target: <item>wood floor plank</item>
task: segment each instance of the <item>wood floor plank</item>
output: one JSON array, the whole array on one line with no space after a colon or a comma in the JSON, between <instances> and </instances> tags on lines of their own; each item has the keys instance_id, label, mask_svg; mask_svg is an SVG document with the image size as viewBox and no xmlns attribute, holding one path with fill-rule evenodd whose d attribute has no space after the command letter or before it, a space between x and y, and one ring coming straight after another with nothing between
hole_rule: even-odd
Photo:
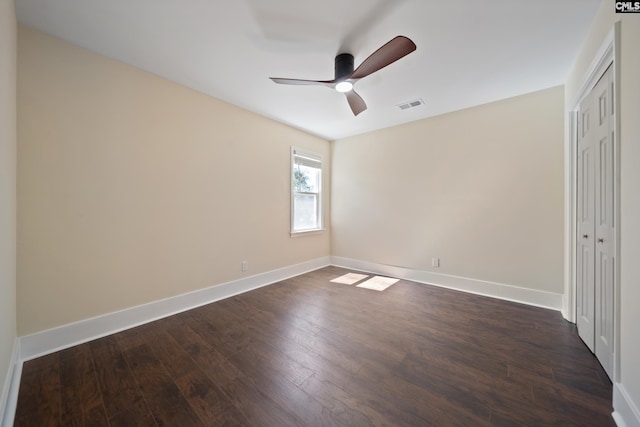
<instances>
[{"instance_id":1,"label":"wood floor plank","mask_svg":"<svg viewBox=\"0 0 640 427\"><path fill-rule=\"evenodd\" d=\"M389 425L393 425L393 421L384 414L379 411L380 408L373 408L374 404L377 400L370 400L368 390L363 390L359 392L353 389L349 391L344 390L341 386L330 380L326 376L314 375L303 384L303 389L321 403L323 410L327 415L336 425L347 426L355 425L360 426Z\"/></svg>"},{"instance_id":2,"label":"wood floor plank","mask_svg":"<svg viewBox=\"0 0 640 427\"><path fill-rule=\"evenodd\" d=\"M125 356L136 380L156 421L160 425L174 426L179 424L194 426L204 425L164 367L146 343L125 350Z\"/></svg>"},{"instance_id":3,"label":"wood floor plank","mask_svg":"<svg viewBox=\"0 0 640 427\"><path fill-rule=\"evenodd\" d=\"M62 425L61 420L60 366L60 360L59 353L54 353L24 363L15 417L14 426L46 426L50 427Z\"/></svg>"},{"instance_id":4,"label":"wood floor plank","mask_svg":"<svg viewBox=\"0 0 640 427\"><path fill-rule=\"evenodd\" d=\"M544 411L554 414L562 414L561 418L568 426L572 423L575 425L587 425L592 424L606 427L615 425L609 414L611 411L611 403L610 398L594 398L592 394L557 383L552 385L544 384L537 384L533 386L534 404L538 411Z\"/></svg>"},{"instance_id":5,"label":"wood floor plank","mask_svg":"<svg viewBox=\"0 0 640 427\"><path fill-rule=\"evenodd\" d=\"M223 391L216 385L205 375L200 372L190 372L176 379L176 384L185 396L194 410L198 415L205 425L249 425L249 423Z\"/></svg>"},{"instance_id":6,"label":"wood floor plank","mask_svg":"<svg viewBox=\"0 0 640 427\"><path fill-rule=\"evenodd\" d=\"M212 345L192 328L188 322L184 321L172 325L168 332L181 346L190 356L206 376L210 378L214 383L221 387L235 380L243 374L232 364Z\"/></svg>"},{"instance_id":7,"label":"wood floor plank","mask_svg":"<svg viewBox=\"0 0 640 427\"><path fill-rule=\"evenodd\" d=\"M110 425L114 427L157 427L157 424L146 403L143 399L136 403L117 413L109 419Z\"/></svg>"},{"instance_id":8,"label":"wood floor plank","mask_svg":"<svg viewBox=\"0 0 640 427\"><path fill-rule=\"evenodd\" d=\"M328 267L30 361L24 364L15 425L195 426L204 425L291 426L551 426L614 427L611 416L612 386L601 366L578 337L575 325L566 322L558 312L401 280L382 293L329 281L350 271L336 267Z\"/></svg>"},{"instance_id":9,"label":"wood floor plank","mask_svg":"<svg viewBox=\"0 0 640 427\"><path fill-rule=\"evenodd\" d=\"M108 425L102 398L89 345L83 344L64 350L60 352L61 409L61 424L72 424L70 420L75 419L74 423L79 423L79 425Z\"/></svg>"},{"instance_id":10,"label":"wood floor plank","mask_svg":"<svg viewBox=\"0 0 640 427\"><path fill-rule=\"evenodd\" d=\"M173 336L168 333L163 326L170 326L172 319L165 319L153 333L146 335L146 341L172 378L193 409L198 415L205 425L248 425L247 421L230 400L215 383L208 378L182 346L176 342Z\"/></svg>"},{"instance_id":11,"label":"wood floor plank","mask_svg":"<svg viewBox=\"0 0 640 427\"><path fill-rule=\"evenodd\" d=\"M108 419L114 417L121 412L137 405L143 400L142 393L136 383L132 373L114 336L109 336L88 343L94 360L96 375L107 414Z\"/></svg>"}]
</instances>

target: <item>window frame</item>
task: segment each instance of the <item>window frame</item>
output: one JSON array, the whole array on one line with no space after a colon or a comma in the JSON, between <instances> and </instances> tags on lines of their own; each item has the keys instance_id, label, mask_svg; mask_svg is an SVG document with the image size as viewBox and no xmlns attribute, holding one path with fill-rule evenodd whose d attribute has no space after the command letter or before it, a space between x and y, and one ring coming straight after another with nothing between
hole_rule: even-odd
<instances>
[{"instance_id":1,"label":"window frame","mask_svg":"<svg viewBox=\"0 0 640 427\"><path fill-rule=\"evenodd\" d=\"M290 233L291 237L320 232L324 231L323 194L324 164L322 154L293 146L292 145L290 155ZM295 182L296 158L303 158L320 164L319 171L318 192L299 192L295 191ZM296 194L310 194L317 195L317 218L316 227L305 229L295 229L295 198Z\"/></svg>"}]
</instances>

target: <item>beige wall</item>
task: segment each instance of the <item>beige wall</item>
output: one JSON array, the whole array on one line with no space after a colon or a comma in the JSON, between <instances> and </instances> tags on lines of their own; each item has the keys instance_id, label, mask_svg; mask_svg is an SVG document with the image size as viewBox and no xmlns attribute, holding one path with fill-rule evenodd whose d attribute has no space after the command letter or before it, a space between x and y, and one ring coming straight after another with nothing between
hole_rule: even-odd
<instances>
[{"instance_id":1,"label":"beige wall","mask_svg":"<svg viewBox=\"0 0 640 427\"><path fill-rule=\"evenodd\" d=\"M330 159L330 143L309 135L32 30L20 26L18 37L18 203L18 327L20 336L34 332L329 255L329 232L296 238L289 237L290 199L290 145L295 145L320 152ZM241 260L249 261L249 272L240 273ZM330 188L328 172L324 188Z\"/></svg>"},{"instance_id":2,"label":"beige wall","mask_svg":"<svg viewBox=\"0 0 640 427\"><path fill-rule=\"evenodd\" d=\"M637 408L640 408L640 342L638 336L638 326L640 322L640 262L640 202L640 33L640 17L636 14L615 14L612 1L603 0L600 9L567 82L566 89L567 112L574 107L577 94L584 82L588 72L588 68L615 22L621 21L620 79L619 83L620 99L620 130L619 141L620 145L621 211L621 247L620 260L621 264L620 289L620 356L620 382Z\"/></svg>"},{"instance_id":3,"label":"beige wall","mask_svg":"<svg viewBox=\"0 0 640 427\"><path fill-rule=\"evenodd\" d=\"M16 338L16 35L16 21L13 0L0 0L0 424L2 420L2 395L4 387L8 387L8 382L12 368L10 364Z\"/></svg>"},{"instance_id":4,"label":"beige wall","mask_svg":"<svg viewBox=\"0 0 640 427\"><path fill-rule=\"evenodd\" d=\"M333 144L332 204L332 254L348 258L488 281L545 291L561 293L563 284L563 87L551 89L338 141ZM441 268L430 267L432 257L440 257Z\"/></svg>"}]
</instances>

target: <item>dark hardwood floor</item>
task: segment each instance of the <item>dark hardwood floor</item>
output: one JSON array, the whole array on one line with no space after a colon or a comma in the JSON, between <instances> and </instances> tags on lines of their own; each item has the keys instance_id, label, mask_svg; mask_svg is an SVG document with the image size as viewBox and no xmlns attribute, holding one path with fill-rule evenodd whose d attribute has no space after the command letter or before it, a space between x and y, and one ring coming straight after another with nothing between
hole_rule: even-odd
<instances>
[{"instance_id":1,"label":"dark hardwood floor","mask_svg":"<svg viewBox=\"0 0 640 427\"><path fill-rule=\"evenodd\" d=\"M383 292L328 282L348 270L329 267L24 363L15 426L198 426L202 425L297 426L612 426L612 386L602 368L578 337L575 328L556 312L401 280Z\"/></svg>"}]
</instances>

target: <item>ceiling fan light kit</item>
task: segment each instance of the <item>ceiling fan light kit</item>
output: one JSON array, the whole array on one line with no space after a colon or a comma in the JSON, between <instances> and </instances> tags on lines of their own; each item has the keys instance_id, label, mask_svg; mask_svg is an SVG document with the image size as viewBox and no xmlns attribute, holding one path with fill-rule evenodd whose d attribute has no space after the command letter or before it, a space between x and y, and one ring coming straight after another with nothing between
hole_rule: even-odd
<instances>
[{"instance_id":1,"label":"ceiling fan light kit","mask_svg":"<svg viewBox=\"0 0 640 427\"><path fill-rule=\"evenodd\" d=\"M417 49L415 43L405 36L397 36L378 49L363 61L358 68L354 70L354 56L346 52L335 57L334 80L305 80L299 79L277 78L271 77L270 79L276 83L280 84L299 85L322 85L336 90L345 94L350 107L354 115L358 115L363 111L367 109L366 103L353 89L354 84L359 80L389 65Z\"/></svg>"},{"instance_id":2,"label":"ceiling fan light kit","mask_svg":"<svg viewBox=\"0 0 640 427\"><path fill-rule=\"evenodd\" d=\"M336 91L343 93L348 92L353 89L353 84L347 81L342 81L337 83L335 87Z\"/></svg>"}]
</instances>

